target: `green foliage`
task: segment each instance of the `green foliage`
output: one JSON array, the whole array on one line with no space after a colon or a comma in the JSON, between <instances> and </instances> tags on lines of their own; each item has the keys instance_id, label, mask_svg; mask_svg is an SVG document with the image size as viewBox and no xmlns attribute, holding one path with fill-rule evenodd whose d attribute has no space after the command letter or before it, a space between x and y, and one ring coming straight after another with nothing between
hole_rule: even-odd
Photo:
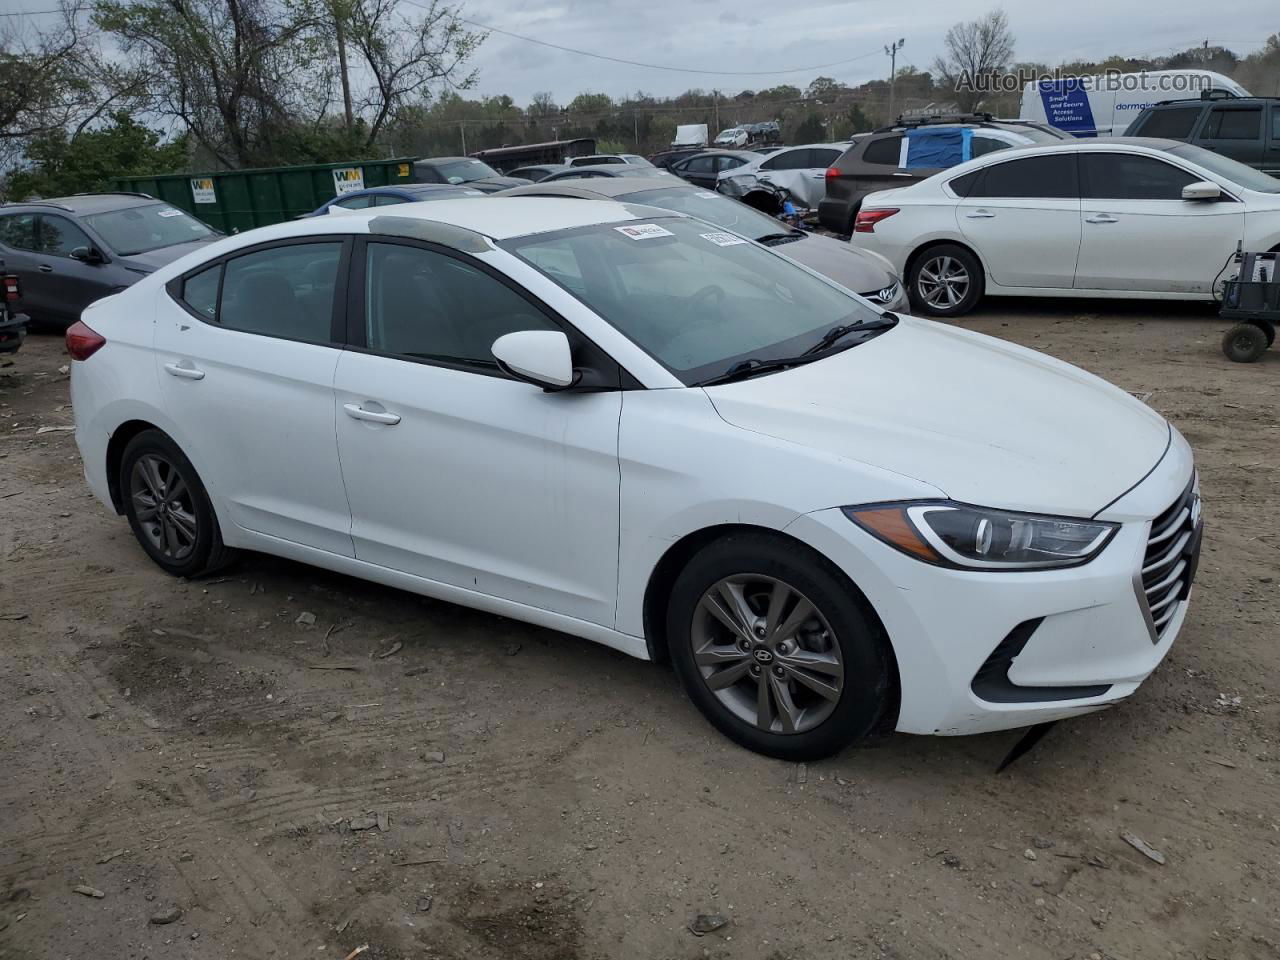
<instances>
[{"instance_id":1,"label":"green foliage","mask_svg":"<svg viewBox=\"0 0 1280 960\"><path fill-rule=\"evenodd\" d=\"M181 169L186 164L188 148L186 135L164 142L159 134L137 123L125 111L111 115L107 124L99 128L85 131L70 140L62 129L35 137L27 146L28 167L10 172L5 180L4 191L8 197L18 199L34 196L50 197L107 189L114 178L173 172Z\"/></svg>"},{"instance_id":2,"label":"green foliage","mask_svg":"<svg viewBox=\"0 0 1280 960\"><path fill-rule=\"evenodd\" d=\"M602 154L616 154L632 152L623 142L615 140L606 140L597 140L597 151Z\"/></svg>"},{"instance_id":3,"label":"green foliage","mask_svg":"<svg viewBox=\"0 0 1280 960\"><path fill-rule=\"evenodd\" d=\"M827 135L821 114L811 111L804 115L803 119L793 128L788 137L788 143L799 144L821 142L826 140Z\"/></svg>"}]
</instances>

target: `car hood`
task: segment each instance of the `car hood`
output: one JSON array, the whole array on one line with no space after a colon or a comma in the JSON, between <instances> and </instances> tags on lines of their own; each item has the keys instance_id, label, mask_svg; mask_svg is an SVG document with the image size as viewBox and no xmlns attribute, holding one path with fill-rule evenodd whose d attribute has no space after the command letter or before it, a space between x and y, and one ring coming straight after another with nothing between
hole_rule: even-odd
<instances>
[{"instance_id":1,"label":"car hood","mask_svg":"<svg viewBox=\"0 0 1280 960\"><path fill-rule=\"evenodd\" d=\"M141 272L150 273L220 238L216 236L210 238L173 245L133 255L120 257L119 262L127 268Z\"/></svg>"},{"instance_id":2,"label":"car hood","mask_svg":"<svg viewBox=\"0 0 1280 960\"><path fill-rule=\"evenodd\" d=\"M489 193L529 184L535 181L517 177L492 177L477 180L467 181L459 185Z\"/></svg>"},{"instance_id":3,"label":"car hood","mask_svg":"<svg viewBox=\"0 0 1280 960\"><path fill-rule=\"evenodd\" d=\"M886 259L868 251L864 251L828 237L807 233L803 239L776 245L772 248L775 252L794 260L856 293L863 294L876 292L898 281Z\"/></svg>"},{"instance_id":4,"label":"car hood","mask_svg":"<svg viewBox=\"0 0 1280 960\"><path fill-rule=\"evenodd\" d=\"M904 317L896 327L869 341L819 361L756 379L705 388L719 415L731 425L889 470L930 484L952 499L991 507L1082 517L1091 516L1139 481L1162 457L1170 441L1170 425L1157 413L1119 389L1076 367L1006 342L935 323Z\"/></svg>"}]
</instances>

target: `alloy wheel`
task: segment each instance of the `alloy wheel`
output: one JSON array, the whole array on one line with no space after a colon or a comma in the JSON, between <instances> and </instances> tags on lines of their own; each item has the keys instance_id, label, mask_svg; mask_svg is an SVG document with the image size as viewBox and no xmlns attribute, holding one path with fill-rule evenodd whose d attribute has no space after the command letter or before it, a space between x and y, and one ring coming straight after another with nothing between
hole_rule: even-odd
<instances>
[{"instance_id":1,"label":"alloy wheel","mask_svg":"<svg viewBox=\"0 0 1280 960\"><path fill-rule=\"evenodd\" d=\"M169 560L180 561L188 557L195 548L198 531L198 523L190 489L182 476L171 462L158 454L147 453L136 460L130 475L130 495L138 525L156 551Z\"/></svg>"},{"instance_id":2,"label":"alloy wheel","mask_svg":"<svg viewBox=\"0 0 1280 960\"><path fill-rule=\"evenodd\" d=\"M695 611L690 637L694 663L708 689L733 715L765 732L801 734L822 724L837 707L843 688L845 673L840 646L826 618L800 591L780 580L761 575L737 575L721 579L705 592Z\"/></svg>"},{"instance_id":3,"label":"alloy wheel","mask_svg":"<svg viewBox=\"0 0 1280 960\"><path fill-rule=\"evenodd\" d=\"M971 281L967 268L955 257L948 255L941 255L927 260L920 268L917 279L917 289L920 296L926 303L937 309L950 309L961 303L968 293Z\"/></svg>"}]
</instances>

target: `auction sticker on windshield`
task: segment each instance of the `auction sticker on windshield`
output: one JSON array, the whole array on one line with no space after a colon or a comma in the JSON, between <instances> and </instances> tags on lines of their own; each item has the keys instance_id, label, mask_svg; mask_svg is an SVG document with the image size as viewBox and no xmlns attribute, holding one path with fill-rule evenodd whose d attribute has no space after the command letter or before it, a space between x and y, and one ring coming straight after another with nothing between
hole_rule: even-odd
<instances>
[{"instance_id":1,"label":"auction sticker on windshield","mask_svg":"<svg viewBox=\"0 0 1280 960\"><path fill-rule=\"evenodd\" d=\"M745 243L746 241L742 238L729 233L718 232L716 233L708 233L699 235L703 238L721 247Z\"/></svg>"},{"instance_id":2,"label":"auction sticker on windshield","mask_svg":"<svg viewBox=\"0 0 1280 960\"><path fill-rule=\"evenodd\" d=\"M615 227L615 230L635 240L639 240L674 236L671 232L655 224L641 224Z\"/></svg>"}]
</instances>

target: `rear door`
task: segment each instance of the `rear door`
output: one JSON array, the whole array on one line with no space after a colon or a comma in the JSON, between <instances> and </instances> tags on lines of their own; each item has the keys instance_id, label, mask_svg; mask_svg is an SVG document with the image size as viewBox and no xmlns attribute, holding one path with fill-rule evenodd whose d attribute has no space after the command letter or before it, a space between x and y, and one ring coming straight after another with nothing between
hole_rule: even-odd
<instances>
[{"instance_id":1,"label":"rear door","mask_svg":"<svg viewBox=\"0 0 1280 960\"><path fill-rule=\"evenodd\" d=\"M716 183L718 160L718 155L703 155L693 157L672 168L680 177L692 183L714 189Z\"/></svg>"},{"instance_id":2,"label":"rear door","mask_svg":"<svg viewBox=\"0 0 1280 960\"><path fill-rule=\"evenodd\" d=\"M1082 238L1075 287L1085 289L1211 294L1213 282L1244 235L1244 205L1228 197L1216 202L1182 200L1181 188L1200 179L1197 175L1156 157L1138 154L1085 152L1080 155L1082 190Z\"/></svg>"},{"instance_id":3,"label":"rear door","mask_svg":"<svg viewBox=\"0 0 1280 960\"><path fill-rule=\"evenodd\" d=\"M1066 152L1015 158L985 167L969 192L956 206L957 224L963 236L976 250L991 280L1003 287L1070 288L1073 284L1081 234L1079 189L1075 154Z\"/></svg>"},{"instance_id":4,"label":"rear door","mask_svg":"<svg viewBox=\"0 0 1280 960\"><path fill-rule=\"evenodd\" d=\"M1201 126L1194 142L1198 145L1256 168L1262 167L1264 147L1263 126L1264 113L1262 103L1235 105L1226 103L1212 107Z\"/></svg>"}]
</instances>

